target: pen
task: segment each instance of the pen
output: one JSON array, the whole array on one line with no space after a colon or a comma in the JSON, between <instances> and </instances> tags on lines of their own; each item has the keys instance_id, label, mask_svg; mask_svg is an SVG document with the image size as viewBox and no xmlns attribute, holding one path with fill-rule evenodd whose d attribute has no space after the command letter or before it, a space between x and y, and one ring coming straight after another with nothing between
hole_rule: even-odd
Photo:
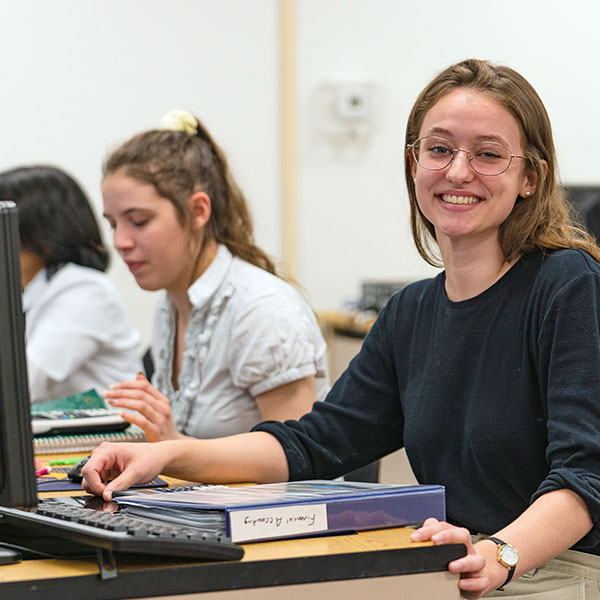
<instances>
[{"instance_id":1,"label":"pen","mask_svg":"<svg viewBox=\"0 0 600 600\"><path fill-rule=\"evenodd\" d=\"M38 477L49 473L52 472L52 468L50 467L43 467L45 468L37 469L35 472L35 476Z\"/></svg>"},{"instance_id":2,"label":"pen","mask_svg":"<svg viewBox=\"0 0 600 600\"><path fill-rule=\"evenodd\" d=\"M51 466L66 465L72 465L77 463L82 459L80 458L70 458L68 459L64 459L50 460L49 463Z\"/></svg>"}]
</instances>

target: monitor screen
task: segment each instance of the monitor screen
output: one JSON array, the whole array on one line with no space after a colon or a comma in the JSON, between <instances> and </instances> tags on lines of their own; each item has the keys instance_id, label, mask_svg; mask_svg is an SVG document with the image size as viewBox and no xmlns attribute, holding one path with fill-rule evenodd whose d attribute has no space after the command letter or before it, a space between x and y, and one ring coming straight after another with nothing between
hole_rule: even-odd
<instances>
[{"instance_id":1,"label":"monitor screen","mask_svg":"<svg viewBox=\"0 0 600 600\"><path fill-rule=\"evenodd\" d=\"M600 186L565 185L564 189L567 195L567 199L569 200L581 222L596 239L600 241Z\"/></svg>"},{"instance_id":2,"label":"monitor screen","mask_svg":"<svg viewBox=\"0 0 600 600\"><path fill-rule=\"evenodd\" d=\"M37 501L34 470L33 447L24 336L25 322L22 307L22 292L19 253L19 239L16 204L0 200L0 505L11 507L33 507Z\"/></svg>"}]
</instances>

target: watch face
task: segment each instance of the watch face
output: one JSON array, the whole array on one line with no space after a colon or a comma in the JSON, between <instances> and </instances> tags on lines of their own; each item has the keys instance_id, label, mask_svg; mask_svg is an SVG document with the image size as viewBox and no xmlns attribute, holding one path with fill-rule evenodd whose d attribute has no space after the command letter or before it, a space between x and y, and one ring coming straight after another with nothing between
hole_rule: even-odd
<instances>
[{"instance_id":1,"label":"watch face","mask_svg":"<svg viewBox=\"0 0 600 600\"><path fill-rule=\"evenodd\" d=\"M517 564L519 557L518 551L514 546L506 544L501 548L500 553L501 558L504 563L509 566L514 566Z\"/></svg>"}]
</instances>

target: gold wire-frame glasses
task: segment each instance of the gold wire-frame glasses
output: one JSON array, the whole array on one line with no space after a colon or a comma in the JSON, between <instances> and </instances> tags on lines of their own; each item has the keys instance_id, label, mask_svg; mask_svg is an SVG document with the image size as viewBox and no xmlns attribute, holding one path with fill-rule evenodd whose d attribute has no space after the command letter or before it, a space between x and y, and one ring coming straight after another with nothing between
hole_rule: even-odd
<instances>
[{"instance_id":1,"label":"gold wire-frame glasses","mask_svg":"<svg viewBox=\"0 0 600 600\"><path fill-rule=\"evenodd\" d=\"M436 171L445 169L452 163L459 151L466 153L470 167L479 175L494 176L502 174L509 168L513 158L529 159L524 155L513 154L508 147L500 143L484 141L473 145L470 149L456 148L446 139L435 136L424 136L407 146L412 152L414 158L418 165L427 170Z\"/></svg>"}]
</instances>

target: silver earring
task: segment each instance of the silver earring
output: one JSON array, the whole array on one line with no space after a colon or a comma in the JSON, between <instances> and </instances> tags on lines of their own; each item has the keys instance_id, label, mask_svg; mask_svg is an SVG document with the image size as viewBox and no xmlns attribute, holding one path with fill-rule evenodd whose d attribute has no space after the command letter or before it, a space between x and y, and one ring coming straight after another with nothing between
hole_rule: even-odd
<instances>
[{"instance_id":1,"label":"silver earring","mask_svg":"<svg viewBox=\"0 0 600 600\"><path fill-rule=\"evenodd\" d=\"M528 191L524 194L528 197L532 194L530 193L532 192Z\"/></svg>"}]
</instances>

